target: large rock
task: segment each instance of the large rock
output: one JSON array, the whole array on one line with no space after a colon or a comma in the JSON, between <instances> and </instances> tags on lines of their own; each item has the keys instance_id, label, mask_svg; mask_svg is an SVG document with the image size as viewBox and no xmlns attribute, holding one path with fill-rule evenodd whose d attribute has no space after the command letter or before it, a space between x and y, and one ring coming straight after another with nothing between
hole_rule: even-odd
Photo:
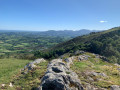
<instances>
[{"instance_id":1,"label":"large rock","mask_svg":"<svg viewBox=\"0 0 120 90\"><path fill-rule=\"evenodd\" d=\"M38 64L45 61L42 57L41 59L37 59L32 62L31 62L24 67L25 68L21 70L25 73L22 74L25 74L29 72L31 70L37 66L34 64Z\"/></svg>"},{"instance_id":2,"label":"large rock","mask_svg":"<svg viewBox=\"0 0 120 90\"><path fill-rule=\"evenodd\" d=\"M115 65L114 63L115 66L120 67L120 65L116 63Z\"/></svg>"},{"instance_id":3,"label":"large rock","mask_svg":"<svg viewBox=\"0 0 120 90\"><path fill-rule=\"evenodd\" d=\"M85 60L89 60L87 59L91 56L87 55L79 55L78 58L79 61Z\"/></svg>"},{"instance_id":4,"label":"large rock","mask_svg":"<svg viewBox=\"0 0 120 90\"><path fill-rule=\"evenodd\" d=\"M108 76L104 73L97 72L91 71L87 71L84 73L88 76L99 76L106 77Z\"/></svg>"},{"instance_id":5,"label":"large rock","mask_svg":"<svg viewBox=\"0 0 120 90\"><path fill-rule=\"evenodd\" d=\"M109 61L107 58L98 54L94 54L94 52L93 55L95 55L96 58L99 58L105 61Z\"/></svg>"},{"instance_id":6,"label":"large rock","mask_svg":"<svg viewBox=\"0 0 120 90\"><path fill-rule=\"evenodd\" d=\"M42 90L83 90L83 87L82 87L79 79L78 78L77 74L70 70L68 66L64 63L63 64L62 59L55 59L53 60L48 64L47 71L41 81L42 81L42 82L39 88L37 89Z\"/></svg>"},{"instance_id":7,"label":"large rock","mask_svg":"<svg viewBox=\"0 0 120 90\"><path fill-rule=\"evenodd\" d=\"M78 50L74 52L74 55L84 54L86 52L79 50Z\"/></svg>"},{"instance_id":8,"label":"large rock","mask_svg":"<svg viewBox=\"0 0 120 90\"><path fill-rule=\"evenodd\" d=\"M117 69L120 73L120 68L118 68Z\"/></svg>"},{"instance_id":9,"label":"large rock","mask_svg":"<svg viewBox=\"0 0 120 90\"><path fill-rule=\"evenodd\" d=\"M110 90L120 90L120 86L116 85L112 85L110 88Z\"/></svg>"},{"instance_id":10,"label":"large rock","mask_svg":"<svg viewBox=\"0 0 120 90\"><path fill-rule=\"evenodd\" d=\"M87 82L85 89L86 90L109 90L104 88L99 88L92 85L88 83Z\"/></svg>"},{"instance_id":11,"label":"large rock","mask_svg":"<svg viewBox=\"0 0 120 90\"><path fill-rule=\"evenodd\" d=\"M66 63L68 67L69 68L70 68L70 64L73 64L73 62L75 59L75 57L73 56L65 59L64 60Z\"/></svg>"},{"instance_id":12,"label":"large rock","mask_svg":"<svg viewBox=\"0 0 120 90\"><path fill-rule=\"evenodd\" d=\"M99 90L93 86L89 84L87 84L85 89L88 90Z\"/></svg>"}]
</instances>

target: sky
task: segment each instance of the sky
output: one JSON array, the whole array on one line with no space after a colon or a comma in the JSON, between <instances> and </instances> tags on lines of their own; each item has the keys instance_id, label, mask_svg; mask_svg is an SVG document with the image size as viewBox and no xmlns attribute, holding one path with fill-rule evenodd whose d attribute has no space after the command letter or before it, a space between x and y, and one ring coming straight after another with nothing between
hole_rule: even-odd
<instances>
[{"instance_id":1,"label":"sky","mask_svg":"<svg viewBox=\"0 0 120 90\"><path fill-rule=\"evenodd\" d=\"M99 30L106 30L115 27L120 26L120 5L120 0L0 0L0 30L36 30L40 31L49 30L78 30L82 29Z\"/></svg>"}]
</instances>

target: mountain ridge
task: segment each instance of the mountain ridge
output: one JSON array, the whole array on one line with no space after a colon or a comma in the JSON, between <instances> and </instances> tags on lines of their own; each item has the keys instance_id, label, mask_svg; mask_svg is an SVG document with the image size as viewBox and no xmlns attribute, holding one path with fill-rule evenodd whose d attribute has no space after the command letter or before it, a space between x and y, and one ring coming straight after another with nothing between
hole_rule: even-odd
<instances>
[{"instance_id":1,"label":"mountain ridge","mask_svg":"<svg viewBox=\"0 0 120 90\"><path fill-rule=\"evenodd\" d=\"M71 30L55 30L41 31L33 31L21 30L0 30L0 33L9 33L7 32L20 33L26 32L33 33L34 32L34 34L38 34L43 36L47 35L48 36L67 36L74 37L82 35L88 34L92 32L98 32L98 30L90 30L86 29L83 29L79 30L75 30L77 31Z\"/></svg>"},{"instance_id":2,"label":"mountain ridge","mask_svg":"<svg viewBox=\"0 0 120 90\"><path fill-rule=\"evenodd\" d=\"M65 42L63 42L51 48L47 54L48 55L50 56L47 58L52 57L56 57L58 54L58 56L64 54L64 53L73 52L77 50L82 50L86 51L91 52L102 55L102 56L106 56L109 60L111 62L120 63L120 55L119 57L120 51L119 47L120 43L120 27L116 27L105 31L97 32L93 32L89 34L81 36L79 36Z\"/></svg>"}]
</instances>

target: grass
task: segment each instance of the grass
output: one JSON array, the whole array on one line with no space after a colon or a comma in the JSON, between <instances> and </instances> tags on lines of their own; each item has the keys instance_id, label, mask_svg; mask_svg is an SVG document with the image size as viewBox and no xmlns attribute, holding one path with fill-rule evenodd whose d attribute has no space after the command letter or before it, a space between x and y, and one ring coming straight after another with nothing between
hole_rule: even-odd
<instances>
[{"instance_id":1,"label":"grass","mask_svg":"<svg viewBox=\"0 0 120 90\"><path fill-rule=\"evenodd\" d=\"M11 90L30 90L34 89L39 86L40 86L41 81L40 80L43 76L45 73L47 69L47 64L48 64L47 60L46 62L40 62L42 63L35 65L38 67L36 67L32 70L30 71L26 74L22 74L23 71L21 71L27 63L31 62L32 61L28 60L14 59L10 58L12 59L0 59L0 84L0 89ZM10 82L11 83L13 84L13 87L9 87ZM6 85L3 88L1 85L4 84Z\"/></svg>"},{"instance_id":2,"label":"grass","mask_svg":"<svg viewBox=\"0 0 120 90\"><path fill-rule=\"evenodd\" d=\"M13 78L13 76L19 72L21 68L22 68L29 62L31 61L29 60L24 60L18 59L14 59L10 58L12 59L0 59L0 84L9 84Z\"/></svg>"},{"instance_id":3,"label":"grass","mask_svg":"<svg viewBox=\"0 0 120 90\"><path fill-rule=\"evenodd\" d=\"M101 88L109 88L109 86L114 85L120 85L120 72L116 69L119 68L120 68L120 67L118 67L111 63L106 62L98 58L94 58L96 57L91 54L91 56L90 53L86 53L86 54L93 57L89 58L89 60L79 61L81 62L77 61L74 61L74 63L71 67L71 69L75 71L78 75L80 79L82 84L88 83L92 83L91 84ZM85 75L85 72L90 72L92 71L106 74L107 76L108 77L98 76L91 77L90 75L90 77L94 79L94 82L90 82L87 78L89 76ZM102 80L97 80L97 79L101 79Z\"/></svg>"},{"instance_id":4,"label":"grass","mask_svg":"<svg viewBox=\"0 0 120 90\"><path fill-rule=\"evenodd\" d=\"M40 80L44 75L47 69L47 66L48 62L47 61L45 62L41 62L40 64L36 65L38 67L36 67L32 70L28 72L30 73L24 74L26 75L20 74L18 78L17 76L13 81L14 85L13 89L14 88L15 90L18 89L22 90L20 89L25 90L31 90L35 89L40 86L41 81Z\"/></svg>"}]
</instances>

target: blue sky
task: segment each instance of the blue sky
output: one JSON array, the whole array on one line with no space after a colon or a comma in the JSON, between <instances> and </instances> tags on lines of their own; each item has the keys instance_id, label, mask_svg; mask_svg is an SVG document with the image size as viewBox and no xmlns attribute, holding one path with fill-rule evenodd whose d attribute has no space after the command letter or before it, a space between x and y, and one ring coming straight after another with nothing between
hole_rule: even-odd
<instances>
[{"instance_id":1,"label":"blue sky","mask_svg":"<svg viewBox=\"0 0 120 90\"><path fill-rule=\"evenodd\" d=\"M120 26L120 5L120 0L0 0L0 29L9 30L53 30L75 30L86 29L103 30L118 26Z\"/></svg>"}]
</instances>

